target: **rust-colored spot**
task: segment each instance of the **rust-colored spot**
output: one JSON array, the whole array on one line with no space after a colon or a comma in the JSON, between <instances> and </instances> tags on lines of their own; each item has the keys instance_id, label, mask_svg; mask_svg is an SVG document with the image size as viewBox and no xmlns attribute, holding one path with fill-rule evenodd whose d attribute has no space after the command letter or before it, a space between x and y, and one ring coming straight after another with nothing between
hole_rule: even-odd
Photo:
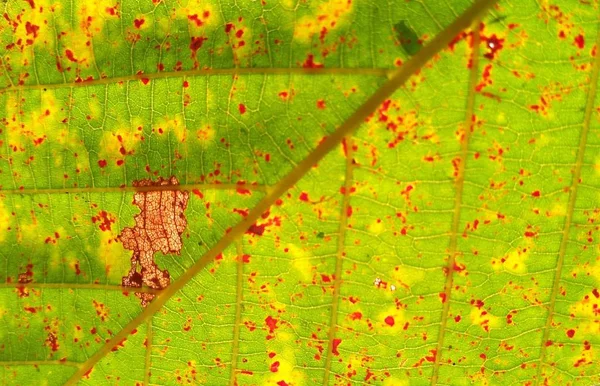
<instances>
[{"instance_id":1,"label":"rust-colored spot","mask_svg":"<svg viewBox=\"0 0 600 386\"><path fill-rule=\"evenodd\" d=\"M154 260L154 254L158 252L165 254L179 254L182 247L181 235L187 226L187 221L184 215L190 192L168 189L179 184L177 178L173 176L169 179L164 179L160 177L155 181L144 179L133 182L133 186L138 188L153 187L164 187L164 190L140 191L134 194L133 204L139 207L141 212L134 217L136 223L134 227L126 227L118 237L124 248L134 252L131 259L132 265L129 274L122 279L123 286L140 288L143 284L155 289L165 289L170 283L170 276L167 270L160 270ZM155 296L149 293L136 293L137 297L141 299L142 306L146 306Z\"/></svg>"}]
</instances>

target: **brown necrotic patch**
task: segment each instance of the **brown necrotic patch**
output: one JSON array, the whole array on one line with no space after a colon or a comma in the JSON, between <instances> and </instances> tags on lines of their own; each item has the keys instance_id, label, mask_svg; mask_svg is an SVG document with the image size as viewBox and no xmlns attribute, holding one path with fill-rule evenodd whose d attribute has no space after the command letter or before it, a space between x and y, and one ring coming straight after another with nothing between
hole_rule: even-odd
<instances>
[{"instance_id":1,"label":"brown necrotic patch","mask_svg":"<svg viewBox=\"0 0 600 386\"><path fill-rule=\"evenodd\" d=\"M159 269L154 260L154 254L158 252L165 254L180 254L182 243L181 235L187 226L187 221L184 214L189 198L189 191L171 190L168 188L179 184L178 180L173 176L168 179L159 178L155 181L144 179L133 182L133 186L141 189L134 194L133 203L140 208L140 213L135 216L135 226L125 228L118 237L124 248L133 251L131 260L132 266L127 276L123 277L122 282L123 286L139 288L144 284L153 289L165 289L170 283L170 276L168 271ZM141 304L145 307L156 295L149 293L136 293L137 297L141 299ZM165 189L152 189L154 188L163 187Z\"/></svg>"}]
</instances>

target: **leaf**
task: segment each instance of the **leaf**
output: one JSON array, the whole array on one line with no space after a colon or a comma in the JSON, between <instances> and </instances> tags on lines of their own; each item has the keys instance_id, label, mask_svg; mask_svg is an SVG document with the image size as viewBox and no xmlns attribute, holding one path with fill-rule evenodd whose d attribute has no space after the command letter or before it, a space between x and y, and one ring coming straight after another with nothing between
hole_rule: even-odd
<instances>
[{"instance_id":1,"label":"leaf","mask_svg":"<svg viewBox=\"0 0 600 386\"><path fill-rule=\"evenodd\" d=\"M304 2L96 1L71 3L48 0L8 1L1 24L0 155L0 260L5 278L0 287L0 344L1 378L5 384L208 384L212 385L409 384L592 384L600 382L599 264L598 260L600 104L597 94L600 40L598 2L413 2L340 1ZM417 36L420 46L407 46L402 38ZM151 271L156 274L140 284L138 278Z\"/></svg>"}]
</instances>

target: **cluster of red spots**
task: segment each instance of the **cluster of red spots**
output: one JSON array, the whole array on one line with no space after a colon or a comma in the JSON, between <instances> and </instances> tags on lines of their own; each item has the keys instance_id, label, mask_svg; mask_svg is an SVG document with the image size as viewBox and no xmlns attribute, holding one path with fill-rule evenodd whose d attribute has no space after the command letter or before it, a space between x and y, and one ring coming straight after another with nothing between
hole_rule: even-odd
<instances>
[{"instance_id":1,"label":"cluster of red spots","mask_svg":"<svg viewBox=\"0 0 600 386\"><path fill-rule=\"evenodd\" d=\"M292 150L294 149L294 145L291 139L287 138L289 139L286 139L286 143L288 147L289 147L291 151Z\"/></svg>"},{"instance_id":2,"label":"cluster of red spots","mask_svg":"<svg viewBox=\"0 0 600 386\"><path fill-rule=\"evenodd\" d=\"M105 10L108 15L115 16L119 16L117 7L116 6L114 7L106 7Z\"/></svg>"},{"instance_id":3,"label":"cluster of red spots","mask_svg":"<svg viewBox=\"0 0 600 386\"><path fill-rule=\"evenodd\" d=\"M188 15L187 17L189 21L193 22L197 27L200 27L204 25L206 21L210 16L210 12L206 10L206 11L203 12L201 16L197 14Z\"/></svg>"},{"instance_id":4,"label":"cluster of red spots","mask_svg":"<svg viewBox=\"0 0 600 386\"><path fill-rule=\"evenodd\" d=\"M49 331L46 339L45 340L45 345L51 349L53 353L54 352L58 351L60 345L59 345L57 337L55 333L51 331ZM48 329L48 327L45 328Z\"/></svg>"},{"instance_id":5,"label":"cluster of red spots","mask_svg":"<svg viewBox=\"0 0 600 386\"><path fill-rule=\"evenodd\" d=\"M236 190L237 193L241 195L250 195L252 194L251 190L244 188L243 186L246 184L245 181L238 181L237 184L239 186ZM217 171L215 171L215 176L219 174L216 174Z\"/></svg>"},{"instance_id":6,"label":"cluster of red spots","mask_svg":"<svg viewBox=\"0 0 600 386\"><path fill-rule=\"evenodd\" d=\"M93 216L92 219L93 224L98 223L100 230L105 231L110 231L111 229L111 225L115 223L116 218L111 214L110 214L105 211L100 211L97 216Z\"/></svg>"},{"instance_id":7,"label":"cluster of red spots","mask_svg":"<svg viewBox=\"0 0 600 386\"><path fill-rule=\"evenodd\" d=\"M431 349L433 350L429 350L430 355L426 355L425 357L419 359L419 361L414 364L413 367L420 367L425 361L433 363L435 361L437 354L437 350L435 349Z\"/></svg>"},{"instance_id":8,"label":"cluster of red spots","mask_svg":"<svg viewBox=\"0 0 600 386\"><path fill-rule=\"evenodd\" d=\"M491 72L493 67L492 64L487 64L484 68L482 72L482 78L478 84L476 85L475 89L477 92L481 92L484 88L493 84L493 80L491 78Z\"/></svg>"},{"instance_id":9,"label":"cluster of red spots","mask_svg":"<svg viewBox=\"0 0 600 386\"><path fill-rule=\"evenodd\" d=\"M247 329L251 332L255 330L256 330L256 324L254 322L250 321L245 321L244 324Z\"/></svg>"},{"instance_id":10,"label":"cluster of red spots","mask_svg":"<svg viewBox=\"0 0 600 386\"><path fill-rule=\"evenodd\" d=\"M36 38L37 38L40 27L31 23L28 21L27 21L25 26L26 28L26 34L29 35L33 35L34 40Z\"/></svg>"},{"instance_id":11,"label":"cluster of red spots","mask_svg":"<svg viewBox=\"0 0 600 386\"><path fill-rule=\"evenodd\" d=\"M514 323L513 320L514 315L516 315L518 311L516 310L511 310L506 316L506 323L508 324L512 324Z\"/></svg>"},{"instance_id":12,"label":"cluster of red spots","mask_svg":"<svg viewBox=\"0 0 600 386\"><path fill-rule=\"evenodd\" d=\"M107 307L102 303L99 302L95 300L93 300L93 305L96 311L97 316L103 321L105 321L108 317L109 311Z\"/></svg>"},{"instance_id":13,"label":"cluster of red spots","mask_svg":"<svg viewBox=\"0 0 600 386\"><path fill-rule=\"evenodd\" d=\"M242 28L238 28L231 22L225 24L225 32L229 37L228 44L235 50L244 47L246 44L245 40L242 39L244 34L244 30ZM237 22L241 23L243 21L243 17L239 17ZM235 59L237 62L237 55Z\"/></svg>"},{"instance_id":14,"label":"cluster of red spots","mask_svg":"<svg viewBox=\"0 0 600 386\"><path fill-rule=\"evenodd\" d=\"M439 296L441 302L444 303L447 301L447 294L445 292L441 292L437 295Z\"/></svg>"},{"instance_id":15,"label":"cluster of red spots","mask_svg":"<svg viewBox=\"0 0 600 386\"><path fill-rule=\"evenodd\" d=\"M19 273L18 278L18 282L22 284L24 284L29 283L33 281L33 265L31 264L27 264L26 267L26 272Z\"/></svg>"},{"instance_id":16,"label":"cluster of red spots","mask_svg":"<svg viewBox=\"0 0 600 386\"><path fill-rule=\"evenodd\" d=\"M538 104L528 106L530 109L535 112L542 115L547 115L550 108L551 107L550 102L557 100L558 101L562 100L562 96L568 93L569 89L560 85L558 83L545 87L543 91Z\"/></svg>"},{"instance_id":17,"label":"cluster of red spots","mask_svg":"<svg viewBox=\"0 0 600 386\"><path fill-rule=\"evenodd\" d=\"M279 361L276 361L271 364L270 369L271 372L278 372L279 367L280 363Z\"/></svg>"},{"instance_id":18,"label":"cluster of red spots","mask_svg":"<svg viewBox=\"0 0 600 386\"><path fill-rule=\"evenodd\" d=\"M314 55L309 53L306 59L302 64L302 67L305 68L312 68L310 69L318 68L322 68L325 66L321 63L318 63L314 61Z\"/></svg>"},{"instance_id":19,"label":"cluster of red spots","mask_svg":"<svg viewBox=\"0 0 600 386\"><path fill-rule=\"evenodd\" d=\"M57 231L56 233L55 231L54 236L55 237L49 236L45 239L45 243L48 244L57 244L58 239L60 238L60 235Z\"/></svg>"}]
</instances>

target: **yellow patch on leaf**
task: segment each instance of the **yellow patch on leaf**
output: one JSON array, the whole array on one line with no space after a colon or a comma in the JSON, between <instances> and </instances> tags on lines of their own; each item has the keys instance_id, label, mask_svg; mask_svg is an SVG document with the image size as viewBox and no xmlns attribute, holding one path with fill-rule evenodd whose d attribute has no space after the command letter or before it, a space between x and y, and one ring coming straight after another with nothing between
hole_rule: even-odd
<instances>
[{"instance_id":1,"label":"yellow patch on leaf","mask_svg":"<svg viewBox=\"0 0 600 386\"><path fill-rule=\"evenodd\" d=\"M484 330L489 332L490 329L494 328L498 328L500 325L500 318L491 314L485 309L481 308L474 307L471 311L469 316L472 324L481 326Z\"/></svg>"},{"instance_id":2,"label":"yellow patch on leaf","mask_svg":"<svg viewBox=\"0 0 600 386\"><path fill-rule=\"evenodd\" d=\"M180 114L178 114L171 118L167 117L159 120L154 124L154 128L155 134L158 134L158 136L168 136L170 132L175 135L178 141L182 143L186 141L187 133L184 117Z\"/></svg>"},{"instance_id":3,"label":"yellow patch on leaf","mask_svg":"<svg viewBox=\"0 0 600 386\"><path fill-rule=\"evenodd\" d=\"M526 241L524 246L519 246L511 250L504 256L492 259L492 267L495 271L504 270L513 273L525 273L529 271L526 263L530 255L532 247L532 241Z\"/></svg>"},{"instance_id":4,"label":"yellow patch on leaf","mask_svg":"<svg viewBox=\"0 0 600 386\"><path fill-rule=\"evenodd\" d=\"M418 268L408 266L398 265L394 270L391 275L393 279L392 284L394 284L394 281L400 282L403 287L409 287L416 283L420 282L424 279L425 275L425 271Z\"/></svg>"},{"instance_id":5,"label":"yellow patch on leaf","mask_svg":"<svg viewBox=\"0 0 600 386\"><path fill-rule=\"evenodd\" d=\"M293 262L293 266L299 273L304 281L311 281L315 267L311 259L312 255L310 252L304 250L293 244L289 244L285 246L288 249L288 253Z\"/></svg>"},{"instance_id":6,"label":"yellow patch on leaf","mask_svg":"<svg viewBox=\"0 0 600 386\"><path fill-rule=\"evenodd\" d=\"M592 291L588 292L582 299L570 307L570 313L581 321L578 327L578 330L585 335L595 336L600 334L600 323L597 322L597 310L595 306L600 303L600 299L596 296L599 290Z\"/></svg>"},{"instance_id":7,"label":"yellow patch on leaf","mask_svg":"<svg viewBox=\"0 0 600 386\"><path fill-rule=\"evenodd\" d=\"M214 143L215 131L210 125L206 125L196 131L196 136L202 147L205 148L209 146L210 144Z\"/></svg>"},{"instance_id":8,"label":"yellow patch on leaf","mask_svg":"<svg viewBox=\"0 0 600 386\"><path fill-rule=\"evenodd\" d=\"M127 250L123 248L122 244L118 242L115 231L111 229L110 231L99 231L99 245L96 252L89 252L91 254L99 257L105 265L106 274L109 279L116 282L120 282L122 277L129 271L129 266L130 256Z\"/></svg>"},{"instance_id":9,"label":"yellow patch on leaf","mask_svg":"<svg viewBox=\"0 0 600 386\"><path fill-rule=\"evenodd\" d=\"M6 206L4 202L6 198L1 196L0 197L0 244L4 241L8 233L8 228L11 227L11 221L10 223L11 217L10 212Z\"/></svg>"},{"instance_id":10,"label":"yellow patch on leaf","mask_svg":"<svg viewBox=\"0 0 600 386\"><path fill-rule=\"evenodd\" d=\"M302 17L296 24L294 35L295 39L303 43L310 43L315 34L321 34L335 29L347 23L347 17L352 11L353 3L346 0L331 0L326 2L318 4L312 15Z\"/></svg>"}]
</instances>

